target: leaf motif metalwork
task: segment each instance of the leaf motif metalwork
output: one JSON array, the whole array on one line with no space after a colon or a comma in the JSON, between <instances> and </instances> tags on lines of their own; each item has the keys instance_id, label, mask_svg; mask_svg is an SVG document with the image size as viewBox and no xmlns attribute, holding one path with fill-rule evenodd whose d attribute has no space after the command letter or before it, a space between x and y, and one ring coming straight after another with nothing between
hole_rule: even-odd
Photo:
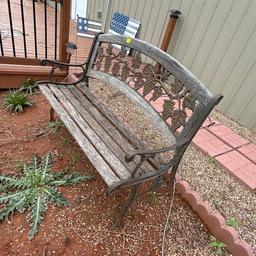
<instances>
[{"instance_id":1,"label":"leaf motif metalwork","mask_svg":"<svg viewBox=\"0 0 256 256\"><path fill-rule=\"evenodd\" d=\"M171 126L171 130L174 132L179 128L182 126L185 126L186 122L186 116L187 116L185 111L181 109L177 109L173 111L171 115L172 122Z\"/></svg>"},{"instance_id":2,"label":"leaf motif metalwork","mask_svg":"<svg viewBox=\"0 0 256 256\"><path fill-rule=\"evenodd\" d=\"M105 72L109 72L111 66L111 62L112 60L110 56L108 54L105 58L105 62L104 69Z\"/></svg>"},{"instance_id":3,"label":"leaf motif metalwork","mask_svg":"<svg viewBox=\"0 0 256 256\"><path fill-rule=\"evenodd\" d=\"M106 53L109 55L113 54L112 53L113 48L111 43L108 43L108 45L106 49Z\"/></svg>"},{"instance_id":4,"label":"leaf motif metalwork","mask_svg":"<svg viewBox=\"0 0 256 256\"><path fill-rule=\"evenodd\" d=\"M121 49L121 51L119 53L119 57L122 59L126 57L127 51L126 47L122 46Z\"/></svg>"},{"instance_id":5,"label":"leaf motif metalwork","mask_svg":"<svg viewBox=\"0 0 256 256\"><path fill-rule=\"evenodd\" d=\"M192 109L190 110L194 110L196 103L196 97L190 93L186 93L188 94L185 94L182 104L182 108L185 110L187 108Z\"/></svg>"},{"instance_id":6,"label":"leaf motif metalwork","mask_svg":"<svg viewBox=\"0 0 256 256\"><path fill-rule=\"evenodd\" d=\"M132 60L132 67L135 68L139 68L142 63L141 54L140 53L136 53Z\"/></svg>"},{"instance_id":7,"label":"leaf motif metalwork","mask_svg":"<svg viewBox=\"0 0 256 256\"><path fill-rule=\"evenodd\" d=\"M153 68L152 64L146 64L144 68L143 69L142 73L143 77L148 78L153 77L154 75L154 66Z\"/></svg>"},{"instance_id":8,"label":"leaf motif metalwork","mask_svg":"<svg viewBox=\"0 0 256 256\"><path fill-rule=\"evenodd\" d=\"M128 65L126 62L122 68L121 73L121 79L122 81L126 81L127 77L128 78L130 70Z\"/></svg>"},{"instance_id":9,"label":"leaf motif metalwork","mask_svg":"<svg viewBox=\"0 0 256 256\"><path fill-rule=\"evenodd\" d=\"M144 84L144 82L141 74L139 73L138 72L135 76L134 88L135 90L139 90Z\"/></svg>"},{"instance_id":10,"label":"leaf motif metalwork","mask_svg":"<svg viewBox=\"0 0 256 256\"><path fill-rule=\"evenodd\" d=\"M96 69L99 70L101 69L101 62L99 60L96 64Z\"/></svg>"},{"instance_id":11,"label":"leaf motif metalwork","mask_svg":"<svg viewBox=\"0 0 256 256\"><path fill-rule=\"evenodd\" d=\"M114 62L112 69L112 73L114 76L118 76L119 74L120 68L120 64L118 62Z\"/></svg>"},{"instance_id":12,"label":"leaf motif metalwork","mask_svg":"<svg viewBox=\"0 0 256 256\"><path fill-rule=\"evenodd\" d=\"M127 56L127 48L122 46L120 52L113 51L113 47L111 43L103 43L103 45L98 48L96 62L93 67L99 70L103 69L102 64L104 67L104 72L105 72L118 78L124 82L129 84L136 91L143 89L142 96L148 101L155 101L164 96L169 98L164 100L162 107L163 107L161 114L163 120L172 119L171 129L174 133L178 129L186 124L187 118L186 111L194 110L197 103L197 99L177 77L159 63L151 64L143 64L141 53L135 50L134 51L134 57ZM146 96L151 93L152 94L149 100Z\"/></svg>"},{"instance_id":13,"label":"leaf motif metalwork","mask_svg":"<svg viewBox=\"0 0 256 256\"><path fill-rule=\"evenodd\" d=\"M154 88L153 94L150 100L151 101L155 101L160 97L162 96L163 92L161 87L159 86L158 86Z\"/></svg>"},{"instance_id":14,"label":"leaf motif metalwork","mask_svg":"<svg viewBox=\"0 0 256 256\"><path fill-rule=\"evenodd\" d=\"M155 85L155 80L151 77L147 77L143 85L143 97L144 97L154 89Z\"/></svg>"},{"instance_id":15,"label":"leaf motif metalwork","mask_svg":"<svg viewBox=\"0 0 256 256\"><path fill-rule=\"evenodd\" d=\"M100 59L103 57L103 52L104 52L102 47L99 47L97 50L97 58Z\"/></svg>"},{"instance_id":16,"label":"leaf motif metalwork","mask_svg":"<svg viewBox=\"0 0 256 256\"><path fill-rule=\"evenodd\" d=\"M174 101L170 100L164 100L162 115L162 117L165 121L166 120L170 117L172 112L173 112L174 106Z\"/></svg>"},{"instance_id":17,"label":"leaf motif metalwork","mask_svg":"<svg viewBox=\"0 0 256 256\"><path fill-rule=\"evenodd\" d=\"M183 87L183 84L175 77L174 82L172 85L171 89L173 94L177 94L182 91Z\"/></svg>"}]
</instances>

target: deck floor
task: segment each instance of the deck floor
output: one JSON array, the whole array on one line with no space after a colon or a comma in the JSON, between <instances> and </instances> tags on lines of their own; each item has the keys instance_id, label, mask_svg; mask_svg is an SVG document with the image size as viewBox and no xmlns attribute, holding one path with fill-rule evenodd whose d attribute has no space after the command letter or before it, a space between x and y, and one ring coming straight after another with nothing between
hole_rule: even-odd
<instances>
[{"instance_id":1,"label":"deck floor","mask_svg":"<svg viewBox=\"0 0 256 256\"><path fill-rule=\"evenodd\" d=\"M4 52L4 56L13 57L13 49L10 28L7 0L0 0L0 28L2 36ZM22 29L20 0L12 0L11 3L12 19L14 31L15 45L16 57L24 57L24 49ZM76 52L71 58L71 62L80 63L84 62L88 55L92 40L91 38L79 37L76 34L76 22L72 20L70 22L70 41L76 44L78 48ZM24 4L25 21L27 49L27 54L28 58L35 58L34 30L33 21L32 0L23 0ZM45 58L45 39L44 16L44 4L42 3L36 2L36 30L38 49L38 59ZM54 10L51 6L48 6L47 11L47 38L48 36L47 45L47 59L54 59ZM59 12L58 14L58 25L59 23ZM59 39L59 32L58 33L58 41ZM59 30L59 24L57 29ZM58 58L58 52L57 54L57 60Z\"/></svg>"}]
</instances>

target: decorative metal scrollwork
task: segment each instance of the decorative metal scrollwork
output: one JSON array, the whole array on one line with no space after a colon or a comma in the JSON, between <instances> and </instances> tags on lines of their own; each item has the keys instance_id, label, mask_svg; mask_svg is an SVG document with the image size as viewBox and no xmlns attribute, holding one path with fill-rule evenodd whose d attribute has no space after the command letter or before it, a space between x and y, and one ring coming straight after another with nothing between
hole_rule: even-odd
<instances>
[{"instance_id":1,"label":"decorative metal scrollwork","mask_svg":"<svg viewBox=\"0 0 256 256\"><path fill-rule=\"evenodd\" d=\"M150 102L154 102L162 98L162 110L160 113L163 119L169 123L172 131L174 132L181 127L184 127L189 117L189 111L192 113L197 103L197 100L192 93L188 90L184 84L180 81L168 70L158 63L150 64L143 63L141 53L133 50L133 56L127 56L127 49L122 46L120 51L116 50L110 43L102 43L98 49L93 68L111 74L127 84L135 90Z\"/></svg>"}]
</instances>

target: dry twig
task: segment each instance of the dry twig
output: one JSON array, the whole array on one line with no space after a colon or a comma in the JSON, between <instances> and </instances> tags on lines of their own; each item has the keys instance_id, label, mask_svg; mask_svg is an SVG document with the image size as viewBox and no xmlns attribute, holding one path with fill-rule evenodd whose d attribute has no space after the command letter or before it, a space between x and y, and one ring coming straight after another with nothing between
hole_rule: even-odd
<instances>
[{"instance_id":1,"label":"dry twig","mask_svg":"<svg viewBox=\"0 0 256 256\"><path fill-rule=\"evenodd\" d=\"M165 239L168 226L170 227L169 220L173 206L174 198L175 191L175 187L176 183L174 183L173 191L172 196L172 197L170 205L169 210L166 221L163 234L162 241L162 246L161 255L164 256L164 255L165 247L164 249L165 243Z\"/></svg>"}]
</instances>

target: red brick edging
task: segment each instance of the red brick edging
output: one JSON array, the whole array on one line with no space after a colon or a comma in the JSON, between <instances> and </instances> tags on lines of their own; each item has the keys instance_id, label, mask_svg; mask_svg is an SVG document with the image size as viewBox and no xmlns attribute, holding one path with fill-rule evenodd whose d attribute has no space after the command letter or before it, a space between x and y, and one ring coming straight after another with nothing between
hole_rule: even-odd
<instances>
[{"instance_id":1,"label":"red brick edging","mask_svg":"<svg viewBox=\"0 0 256 256\"><path fill-rule=\"evenodd\" d=\"M193 210L200 218L212 234L219 240L226 244L228 251L234 256L255 256L255 255L251 246L243 240L240 239L237 231L233 228L227 225L223 216L215 210L212 207L208 202L202 200L202 198L198 192L192 190L187 181L181 180L180 174L175 177L177 181L176 186L176 190L181 196L190 206Z\"/></svg>"}]
</instances>

